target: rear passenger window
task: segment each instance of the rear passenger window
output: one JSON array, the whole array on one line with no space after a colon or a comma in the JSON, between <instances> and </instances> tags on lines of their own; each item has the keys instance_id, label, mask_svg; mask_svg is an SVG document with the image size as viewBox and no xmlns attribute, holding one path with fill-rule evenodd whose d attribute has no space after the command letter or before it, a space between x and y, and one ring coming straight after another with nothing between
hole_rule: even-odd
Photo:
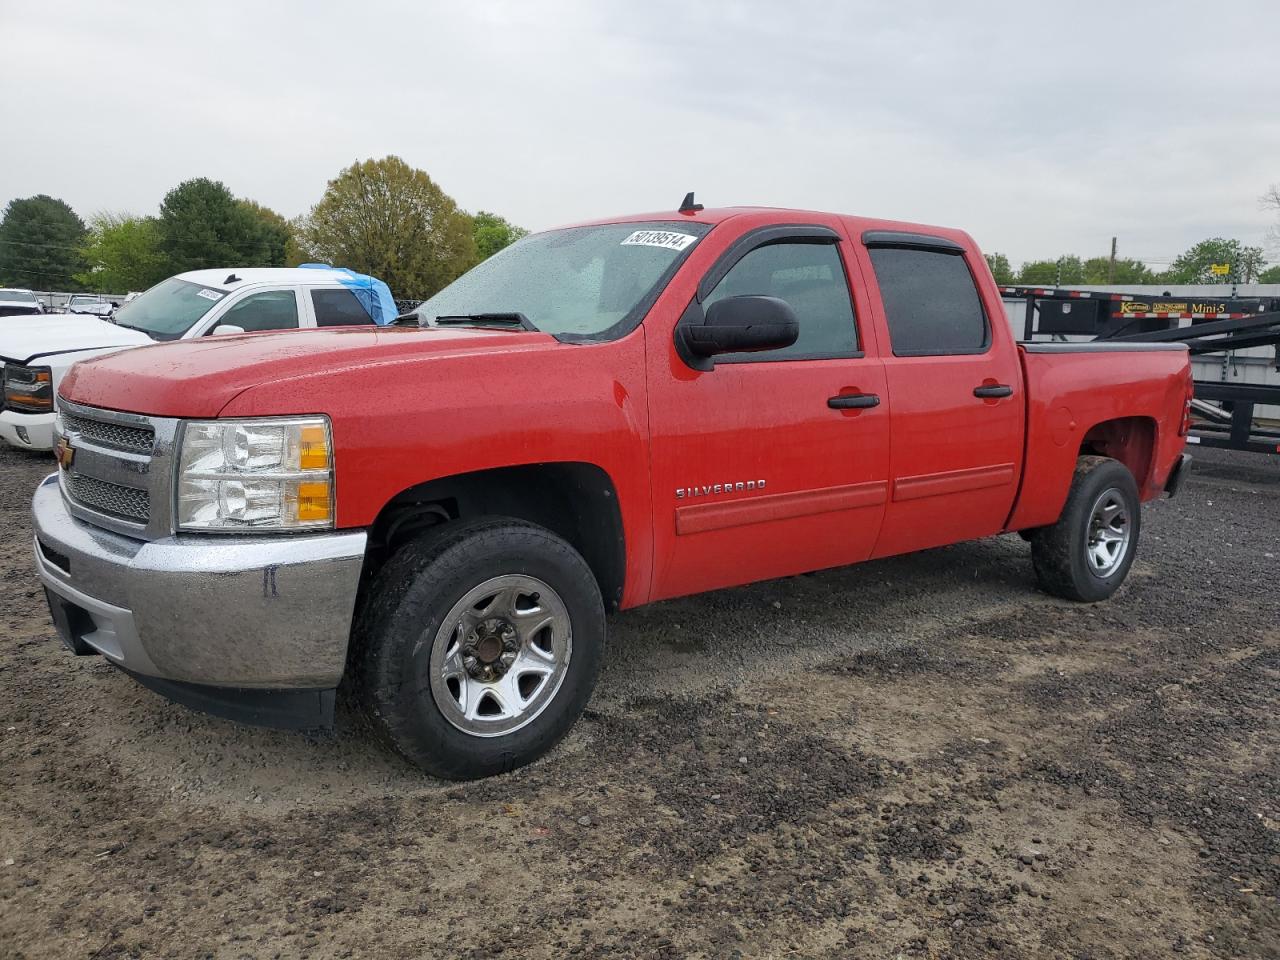
<instances>
[{"instance_id":1,"label":"rear passenger window","mask_svg":"<svg viewBox=\"0 0 1280 960\"><path fill-rule=\"evenodd\" d=\"M857 334L847 281L836 245L829 243L776 243L759 247L746 254L730 269L704 301L704 309L716 301L727 297L747 295L765 295L785 300L795 311L799 324L799 337L791 346L771 351L729 354L717 358L717 362L834 358L858 355Z\"/></svg>"},{"instance_id":2,"label":"rear passenger window","mask_svg":"<svg viewBox=\"0 0 1280 960\"><path fill-rule=\"evenodd\" d=\"M330 327L374 324L373 319L353 293L345 288L313 289L311 295L317 327Z\"/></svg>"},{"instance_id":3,"label":"rear passenger window","mask_svg":"<svg viewBox=\"0 0 1280 960\"><path fill-rule=\"evenodd\" d=\"M885 309L894 356L977 354L984 352L990 343L987 321L973 278L963 257L955 254L924 250L885 247L869 249Z\"/></svg>"}]
</instances>

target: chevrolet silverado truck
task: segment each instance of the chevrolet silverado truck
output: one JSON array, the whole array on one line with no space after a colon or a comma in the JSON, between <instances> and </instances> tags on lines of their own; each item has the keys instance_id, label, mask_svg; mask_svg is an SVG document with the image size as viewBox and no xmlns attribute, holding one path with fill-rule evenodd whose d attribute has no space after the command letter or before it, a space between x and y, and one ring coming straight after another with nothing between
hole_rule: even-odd
<instances>
[{"instance_id":1,"label":"chevrolet silverado truck","mask_svg":"<svg viewBox=\"0 0 1280 960\"><path fill-rule=\"evenodd\" d=\"M316 265L303 268L206 269L170 277L124 304L111 322L93 315L72 313L0 322L0 357L3 398L0 402L0 438L20 449L45 452L53 449L54 397L61 379L74 363L110 352L164 341L252 331L298 329L393 321L395 304L383 282L347 270Z\"/></svg>"},{"instance_id":2,"label":"chevrolet silverado truck","mask_svg":"<svg viewBox=\"0 0 1280 960\"><path fill-rule=\"evenodd\" d=\"M1191 371L1183 345L1015 344L990 272L970 236L957 230L840 215L773 209L703 209L689 202L676 212L609 219L531 235L476 267L417 308L420 324L232 336L167 344L77 363L59 388L57 470L34 493L35 558L58 633L74 653L98 654L170 699L228 717L286 727L330 724L340 684L377 735L427 772L451 779L491 775L529 762L560 740L584 708L601 667L608 610L1007 533L1022 533L1040 586L1057 596L1090 603L1110 596L1124 581L1138 549L1142 502L1174 492L1186 471Z\"/></svg>"},{"instance_id":3,"label":"chevrolet silverado truck","mask_svg":"<svg viewBox=\"0 0 1280 960\"><path fill-rule=\"evenodd\" d=\"M99 295L85 294L72 294L68 299L62 311L68 314L90 315L105 319L110 318L118 305Z\"/></svg>"},{"instance_id":4,"label":"chevrolet silverado truck","mask_svg":"<svg viewBox=\"0 0 1280 960\"><path fill-rule=\"evenodd\" d=\"M19 316L41 315L45 313L43 305L33 292L25 289L9 288L0 288L0 318Z\"/></svg>"}]
</instances>

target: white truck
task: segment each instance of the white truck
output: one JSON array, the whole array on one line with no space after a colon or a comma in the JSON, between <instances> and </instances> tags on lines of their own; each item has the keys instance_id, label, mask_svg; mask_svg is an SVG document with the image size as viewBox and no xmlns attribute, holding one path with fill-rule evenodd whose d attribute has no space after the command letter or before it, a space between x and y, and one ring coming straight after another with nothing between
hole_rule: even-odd
<instances>
[{"instance_id":1,"label":"white truck","mask_svg":"<svg viewBox=\"0 0 1280 960\"><path fill-rule=\"evenodd\" d=\"M45 312L43 305L33 292L27 289L11 288L0 288L0 317L39 315Z\"/></svg>"},{"instance_id":2,"label":"white truck","mask_svg":"<svg viewBox=\"0 0 1280 960\"><path fill-rule=\"evenodd\" d=\"M0 405L0 438L20 449L40 451L53 450L54 401L61 378L76 361L160 341L198 338L206 335L300 328L384 324L394 321L395 307L385 283L342 268L214 268L183 273L161 282L119 309L112 323L91 315L75 314L0 319L0 361L3 365L3 401Z\"/></svg>"},{"instance_id":3,"label":"white truck","mask_svg":"<svg viewBox=\"0 0 1280 960\"><path fill-rule=\"evenodd\" d=\"M116 308L116 304L98 295L86 294L73 294L68 299L64 309L64 313L91 315L105 319L110 317Z\"/></svg>"}]
</instances>

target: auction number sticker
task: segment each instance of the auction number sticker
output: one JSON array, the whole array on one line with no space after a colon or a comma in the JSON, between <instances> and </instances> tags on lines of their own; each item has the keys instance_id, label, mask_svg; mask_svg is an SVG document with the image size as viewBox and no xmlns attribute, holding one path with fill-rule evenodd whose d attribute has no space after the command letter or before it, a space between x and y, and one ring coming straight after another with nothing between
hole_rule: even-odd
<instances>
[{"instance_id":1,"label":"auction number sticker","mask_svg":"<svg viewBox=\"0 0 1280 960\"><path fill-rule=\"evenodd\" d=\"M637 230L621 241L621 245L638 245L656 247L681 251L696 241L696 236L675 232L652 230Z\"/></svg>"},{"instance_id":2,"label":"auction number sticker","mask_svg":"<svg viewBox=\"0 0 1280 960\"><path fill-rule=\"evenodd\" d=\"M223 294L214 290L206 289L201 289L197 295L209 300L216 301L222 298Z\"/></svg>"}]
</instances>

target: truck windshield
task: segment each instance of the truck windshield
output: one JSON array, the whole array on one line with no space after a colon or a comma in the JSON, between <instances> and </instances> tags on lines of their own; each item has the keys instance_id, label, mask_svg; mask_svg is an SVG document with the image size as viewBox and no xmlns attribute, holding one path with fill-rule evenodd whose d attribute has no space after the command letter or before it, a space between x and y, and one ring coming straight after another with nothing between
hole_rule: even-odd
<instances>
[{"instance_id":1,"label":"truck windshield","mask_svg":"<svg viewBox=\"0 0 1280 960\"><path fill-rule=\"evenodd\" d=\"M0 289L0 300L11 302L17 302L34 304L38 303L37 299L34 294L28 291L8 289Z\"/></svg>"},{"instance_id":2,"label":"truck windshield","mask_svg":"<svg viewBox=\"0 0 1280 960\"><path fill-rule=\"evenodd\" d=\"M178 340L219 301L226 295L227 291L174 278L170 278L158 284L122 306L115 315L117 325L144 332L154 340Z\"/></svg>"},{"instance_id":3,"label":"truck windshield","mask_svg":"<svg viewBox=\"0 0 1280 960\"><path fill-rule=\"evenodd\" d=\"M522 314L537 330L570 339L605 339L629 333L682 260L711 226L689 221L658 221L569 228L530 235L473 268L414 310L423 325L433 324L437 317L475 317Z\"/></svg>"}]
</instances>

